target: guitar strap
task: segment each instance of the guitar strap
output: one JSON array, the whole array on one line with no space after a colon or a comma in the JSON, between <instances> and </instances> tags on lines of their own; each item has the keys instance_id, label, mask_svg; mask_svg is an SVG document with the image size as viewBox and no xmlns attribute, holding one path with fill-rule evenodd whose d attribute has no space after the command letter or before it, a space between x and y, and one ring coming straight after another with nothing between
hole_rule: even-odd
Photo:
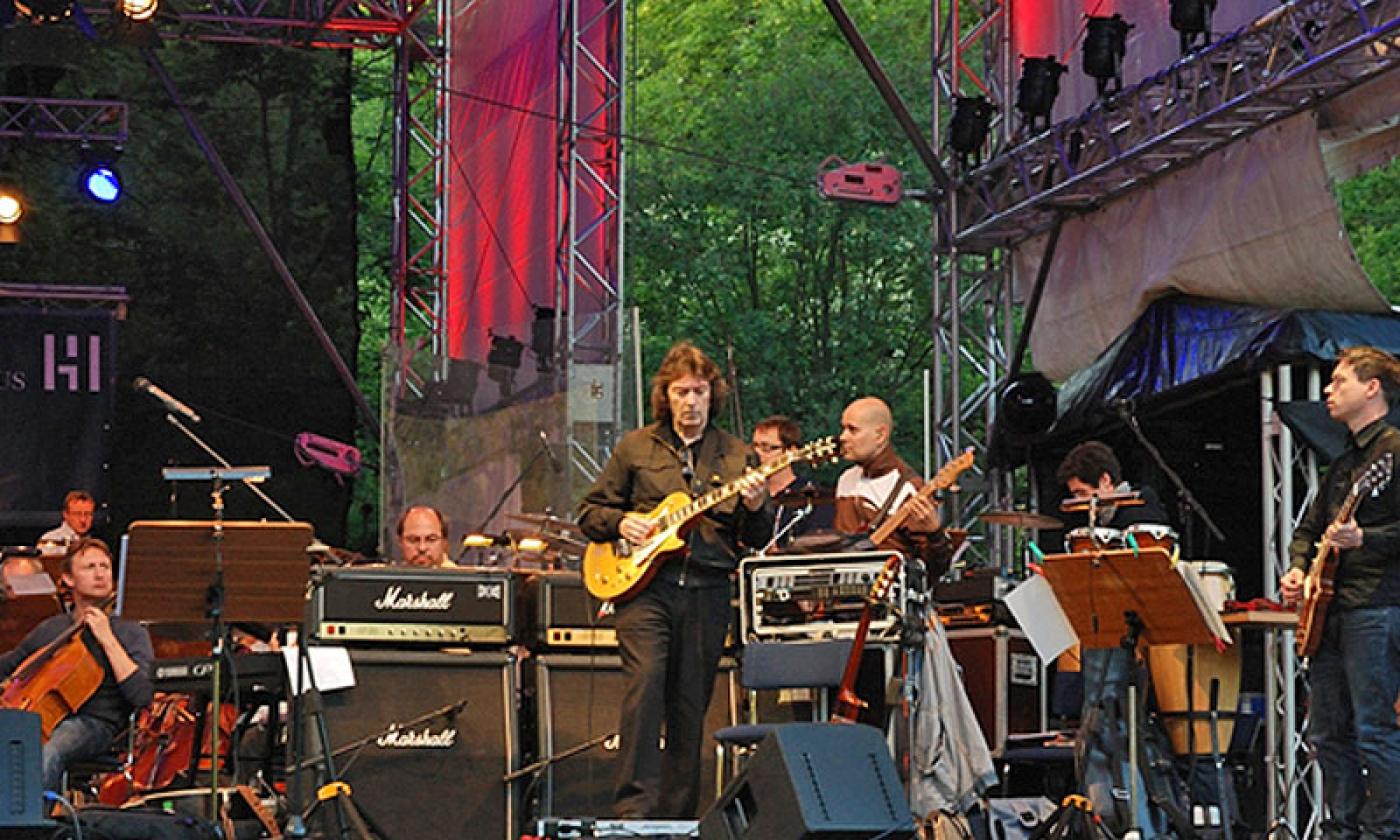
<instances>
[{"instance_id":1,"label":"guitar strap","mask_svg":"<svg viewBox=\"0 0 1400 840\"><path fill-rule=\"evenodd\" d=\"M868 527L868 533L872 533L880 527L890 514L895 500L899 497L904 486L909 483L907 479L901 479L894 487L887 496L882 506L877 512Z\"/></svg>"}]
</instances>

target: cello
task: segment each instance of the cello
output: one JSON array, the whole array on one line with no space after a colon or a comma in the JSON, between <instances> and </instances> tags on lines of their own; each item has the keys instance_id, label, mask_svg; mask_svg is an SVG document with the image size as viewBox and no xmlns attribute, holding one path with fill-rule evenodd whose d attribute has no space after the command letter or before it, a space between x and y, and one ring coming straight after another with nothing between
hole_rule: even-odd
<instances>
[{"instance_id":1,"label":"cello","mask_svg":"<svg viewBox=\"0 0 1400 840\"><path fill-rule=\"evenodd\" d=\"M104 680L104 669L85 644L83 634L87 626L82 622L76 622L52 641L30 655L0 687L0 707L34 712L40 715L42 740L47 743L54 728L91 698ZM116 598L114 593L95 604L96 608L105 610Z\"/></svg>"}]
</instances>

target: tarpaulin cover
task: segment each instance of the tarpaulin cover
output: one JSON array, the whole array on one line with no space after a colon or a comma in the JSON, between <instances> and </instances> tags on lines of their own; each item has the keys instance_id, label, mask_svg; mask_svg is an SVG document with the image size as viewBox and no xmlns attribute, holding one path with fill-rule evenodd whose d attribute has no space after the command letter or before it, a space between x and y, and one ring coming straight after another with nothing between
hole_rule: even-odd
<instances>
[{"instance_id":1,"label":"tarpaulin cover","mask_svg":"<svg viewBox=\"0 0 1400 840\"><path fill-rule=\"evenodd\" d=\"M1400 315L1331 312L1318 310L1270 309L1177 295L1156 301L1093 363L1067 379L1059 391L1059 417L1050 435L1056 438L1081 434L1111 417L1120 401L1131 401L1146 412L1207 394L1211 389L1228 386L1279 363L1309 360L1333 361L1342 349L1355 345L1373 345L1394 353L1400 352Z\"/></svg>"}]
</instances>

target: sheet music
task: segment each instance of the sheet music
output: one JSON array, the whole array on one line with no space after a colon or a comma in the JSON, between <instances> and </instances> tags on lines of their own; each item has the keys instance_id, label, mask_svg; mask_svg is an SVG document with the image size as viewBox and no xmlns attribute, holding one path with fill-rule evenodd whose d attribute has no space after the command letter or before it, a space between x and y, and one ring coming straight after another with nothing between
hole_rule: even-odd
<instances>
[{"instance_id":1,"label":"sheet music","mask_svg":"<svg viewBox=\"0 0 1400 840\"><path fill-rule=\"evenodd\" d=\"M1232 644L1232 636L1206 593L1202 579L1189 562L1176 562L1175 568L1185 584L1187 589L1211 632L1226 644Z\"/></svg>"}]
</instances>

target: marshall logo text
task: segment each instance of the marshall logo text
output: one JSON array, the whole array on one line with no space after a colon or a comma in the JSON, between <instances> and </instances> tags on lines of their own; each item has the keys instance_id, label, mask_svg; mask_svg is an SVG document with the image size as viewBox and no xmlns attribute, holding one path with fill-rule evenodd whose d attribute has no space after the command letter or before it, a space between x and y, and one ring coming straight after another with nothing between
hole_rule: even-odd
<instances>
[{"instance_id":1,"label":"marshall logo text","mask_svg":"<svg viewBox=\"0 0 1400 840\"><path fill-rule=\"evenodd\" d=\"M405 594L401 585L389 585L382 596L373 602L374 609L384 611L440 611L445 612L451 609L456 593L452 591L443 591L433 596L426 591L413 594Z\"/></svg>"},{"instance_id":2,"label":"marshall logo text","mask_svg":"<svg viewBox=\"0 0 1400 840\"><path fill-rule=\"evenodd\" d=\"M413 749L450 749L455 745L457 730L451 727L445 728L439 732L432 732L427 726L419 730L393 729L376 738L376 745L382 748Z\"/></svg>"}]
</instances>

